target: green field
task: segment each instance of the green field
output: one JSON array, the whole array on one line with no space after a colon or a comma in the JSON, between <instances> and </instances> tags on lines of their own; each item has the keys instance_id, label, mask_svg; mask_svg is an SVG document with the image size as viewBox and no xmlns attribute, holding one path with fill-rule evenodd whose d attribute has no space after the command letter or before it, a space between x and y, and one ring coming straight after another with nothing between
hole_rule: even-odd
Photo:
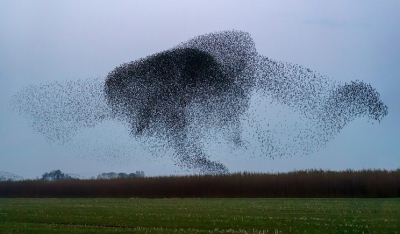
<instances>
[{"instance_id":1,"label":"green field","mask_svg":"<svg viewBox=\"0 0 400 234\"><path fill-rule=\"evenodd\" d=\"M0 199L0 233L144 233L400 233L400 199Z\"/></svg>"}]
</instances>

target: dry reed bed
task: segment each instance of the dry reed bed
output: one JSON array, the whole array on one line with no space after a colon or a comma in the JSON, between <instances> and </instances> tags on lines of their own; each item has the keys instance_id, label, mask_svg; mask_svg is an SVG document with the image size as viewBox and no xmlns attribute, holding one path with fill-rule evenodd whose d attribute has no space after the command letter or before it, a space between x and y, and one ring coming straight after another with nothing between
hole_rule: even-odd
<instances>
[{"instance_id":1,"label":"dry reed bed","mask_svg":"<svg viewBox=\"0 0 400 234\"><path fill-rule=\"evenodd\" d=\"M400 197L400 169L391 171L383 170L339 171L307 170L284 173L251 173L247 172L224 175L207 175L173 176L138 178L102 180L75 180L53 181L30 180L11 182L0 182L0 197L7 198L104 198L235 198L353 198L379 198Z\"/></svg>"}]
</instances>

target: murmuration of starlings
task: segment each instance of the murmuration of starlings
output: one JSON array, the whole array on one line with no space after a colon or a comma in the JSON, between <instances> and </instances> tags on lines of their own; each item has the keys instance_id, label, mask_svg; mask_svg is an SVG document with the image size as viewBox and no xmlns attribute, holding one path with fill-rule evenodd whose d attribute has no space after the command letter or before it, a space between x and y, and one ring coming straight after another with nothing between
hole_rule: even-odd
<instances>
[{"instance_id":1,"label":"murmuration of starlings","mask_svg":"<svg viewBox=\"0 0 400 234\"><path fill-rule=\"evenodd\" d=\"M208 174L222 174L230 172L222 162L211 160L201 139L208 139L210 131L222 131L225 138L238 148L245 147L246 143L242 135L244 122L250 126L260 143L262 155L273 158L298 154L306 155L321 148L354 118L365 117L380 122L388 113L388 108L380 99L380 95L371 85L359 80L346 83L336 81L296 64L276 61L257 53L254 42L249 33L234 30L211 33L198 36L169 49L116 67L104 78L58 82L27 86L15 95L11 102L12 108L26 118L34 130L42 134L49 140L63 143L71 140L79 129L95 126L106 119L124 123L133 140L150 141L157 139L163 147L173 150L172 160L182 169ZM270 102L259 102L256 107L252 107L252 101L255 96L260 97L287 108L298 115L300 123L287 124L283 119L277 124L265 124L261 125L253 112L262 105L271 105ZM279 132L291 132L285 142L277 136Z\"/></svg>"}]
</instances>

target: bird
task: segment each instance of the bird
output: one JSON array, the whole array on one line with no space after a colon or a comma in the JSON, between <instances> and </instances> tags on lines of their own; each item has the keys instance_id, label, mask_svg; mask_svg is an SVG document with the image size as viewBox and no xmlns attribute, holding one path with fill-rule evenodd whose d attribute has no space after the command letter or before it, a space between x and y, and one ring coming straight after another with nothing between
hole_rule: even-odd
<instances>
[{"instance_id":1,"label":"bird","mask_svg":"<svg viewBox=\"0 0 400 234\"><path fill-rule=\"evenodd\" d=\"M201 139L211 138L209 131L219 131L237 148L245 147L243 136L243 123L254 129L253 135L263 155L272 159L284 156L306 155L324 146L332 139L350 122L356 118L366 116L371 120L381 121L388 113L388 108L380 98L379 94L371 85L359 80L346 83L337 81L297 64L276 61L257 52L254 41L249 33L236 30L228 30L200 35L152 55L119 65L104 77L90 80L57 81L39 85L31 85L18 92L14 97L11 104L16 111L28 119L32 128L45 136L48 140L64 143L72 140L81 128L92 128L103 121L116 121L121 123L128 131L132 139L142 142L160 141L159 147L173 150L172 159L178 167L206 174L225 174L230 172L223 162L211 160ZM276 112L275 123L265 119L261 125L259 118L265 114L257 112L260 107L273 105L282 106L284 111ZM293 125L289 120L293 114L300 117ZM256 97L260 97L260 101L252 107L252 100Z\"/></svg>"}]
</instances>

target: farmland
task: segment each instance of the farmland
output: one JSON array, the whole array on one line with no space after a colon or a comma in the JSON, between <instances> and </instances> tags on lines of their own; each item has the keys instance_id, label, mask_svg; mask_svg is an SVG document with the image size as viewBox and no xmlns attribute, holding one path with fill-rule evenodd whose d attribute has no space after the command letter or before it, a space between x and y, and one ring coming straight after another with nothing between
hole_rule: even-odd
<instances>
[{"instance_id":1,"label":"farmland","mask_svg":"<svg viewBox=\"0 0 400 234\"><path fill-rule=\"evenodd\" d=\"M175 199L58 199L5 198L0 200L0 233L145 233L400 233L400 198L368 199L339 199L303 198L299 199L285 198L234 198L199 199L193 198Z\"/></svg>"}]
</instances>

